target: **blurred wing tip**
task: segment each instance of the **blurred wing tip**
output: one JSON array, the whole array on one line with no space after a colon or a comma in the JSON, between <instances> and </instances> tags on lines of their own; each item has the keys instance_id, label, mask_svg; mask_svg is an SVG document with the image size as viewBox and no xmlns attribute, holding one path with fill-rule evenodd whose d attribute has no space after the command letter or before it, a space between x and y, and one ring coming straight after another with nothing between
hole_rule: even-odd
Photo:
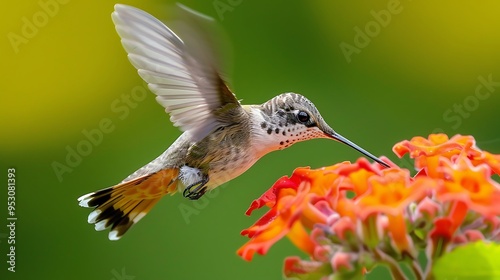
<instances>
[{"instance_id":1,"label":"blurred wing tip","mask_svg":"<svg viewBox=\"0 0 500 280\"><path fill-rule=\"evenodd\" d=\"M114 9L116 10L126 7L131 7L128 5L118 3L114 5Z\"/></svg>"},{"instance_id":2,"label":"blurred wing tip","mask_svg":"<svg viewBox=\"0 0 500 280\"><path fill-rule=\"evenodd\" d=\"M137 8L130 6L122 4L117 4L114 6L114 10L111 14L113 20L116 24L117 19L119 21L120 14L123 14L133 12L138 10Z\"/></svg>"},{"instance_id":3,"label":"blurred wing tip","mask_svg":"<svg viewBox=\"0 0 500 280\"><path fill-rule=\"evenodd\" d=\"M121 4L117 4L114 6L114 10L111 14L112 19L116 26L120 23L123 23L125 18L131 19L135 18L138 19L142 19L145 17L149 18L153 16L146 12L138 8L132 6Z\"/></svg>"},{"instance_id":4,"label":"blurred wing tip","mask_svg":"<svg viewBox=\"0 0 500 280\"><path fill-rule=\"evenodd\" d=\"M137 8L129 5L117 3L117 4L114 5L114 8L115 12L126 11L139 11L141 10Z\"/></svg>"},{"instance_id":5,"label":"blurred wing tip","mask_svg":"<svg viewBox=\"0 0 500 280\"><path fill-rule=\"evenodd\" d=\"M187 6L180 3L176 3L176 4L181 10L190 14L196 17L198 17L208 21L215 22L215 19L211 17L201 13L188 7Z\"/></svg>"}]
</instances>

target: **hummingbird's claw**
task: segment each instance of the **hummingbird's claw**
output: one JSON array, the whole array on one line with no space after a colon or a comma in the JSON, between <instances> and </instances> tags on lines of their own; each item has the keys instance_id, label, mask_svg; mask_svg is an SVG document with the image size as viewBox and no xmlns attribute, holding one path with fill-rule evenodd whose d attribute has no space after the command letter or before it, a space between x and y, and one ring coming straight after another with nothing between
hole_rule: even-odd
<instances>
[{"instance_id":1,"label":"hummingbird's claw","mask_svg":"<svg viewBox=\"0 0 500 280\"><path fill-rule=\"evenodd\" d=\"M207 191L207 187L205 185L209 180L208 176L204 176L201 181L197 182L186 187L183 192L183 196L191 200L197 200L203 196L206 192Z\"/></svg>"},{"instance_id":2,"label":"hummingbird's claw","mask_svg":"<svg viewBox=\"0 0 500 280\"><path fill-rule=\"evenodd\" d=\"M202 187L201 189L198 187L196 187L194 191L194 192L189 191L189 189L186 193L187 188L183 193L184 197L185 197L191 200L197 200L203 196L206 192L207 188L206 187Z\"/></svg>"}]
</instances>

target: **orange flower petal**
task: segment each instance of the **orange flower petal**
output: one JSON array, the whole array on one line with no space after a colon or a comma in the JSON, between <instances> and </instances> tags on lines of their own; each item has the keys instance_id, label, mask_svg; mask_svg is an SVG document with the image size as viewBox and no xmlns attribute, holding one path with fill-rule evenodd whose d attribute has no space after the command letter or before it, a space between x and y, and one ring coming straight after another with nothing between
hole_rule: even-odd
<instances>
[{"instance_id":1,"label":"orange flower petal","mask_svg":"<svg viewBox=\"0 0 500 280\"><path fill-rule=\"evenodd\" d=\"M388 219L388 230L392 237L393 244L398 251L404 251L413 254L417 253L410 249L411 245L410 239L407 232L407 227L404 219L405 209L410 203L420 201L434 188L435 182L429 178L419 177L411 181L408 170L396 169L388 169L383 171L381 176L374 176L368 179L371 187L366 193L358 198L356 202L356 212L363 221L367 221L368 218L378 214L385 214Z\"/></svg>"},{"instance_id":2,"label":"orange flower petal","mask_svg":"<svg viewBox=\"0 0 500 280\"><path fill-rule=\"evenodd\" d=\"M288 188L277 188L278 191L276 203L268 213L272 213L265 217L252 226L241 233L253 238L240 248L237 253L246 260L251 260L254 253L265 254L273 244L284 236L288 234L296 222L298 222L302 213L302 205L304 200L310 189L310 183L306 182L302 182L296 190Z\"/></svg>"},{"instance_id":3,"label":"orange flower petal","mask_svg":"<svg viewBox=\"0 0 500 280\"><path fill-rule=\"evenodd\" d=\"M471 136L456 135L450 139L444 134L431 134L427 139L420 137L415 137L408 141L407 140L397 143L393 148L394 153L400 157L409 152L411 158L415 158L415 167L419 170L425 168L428 175L433 178L441 178L439 171L440 158L452 159L459 155L463 151L470 153L479 154L482 152L475 147L475 139Z\"/></svg>"},{"instance_id":4,"label":"orange flower petal","mask_svg":"<svg viewBox=\"0 0 500 280\"><path fill-rule=\"evenodd\" d=\"M400 214L401 215L387 215L388 219L388 230L391 235L391 242L396 250L400 252L406 252L415 257L418 253L414 247L410 237L407 233L406 228L407 228L406 221L404 215Z\"/></svg>"},{"instance_id":5,"label":"orange flower petal","mask_svg":"<svg viewBox=\"0 0 500 280\"><path fill-rule=\"evenodd\" d=\"M272 187L257 199L253 201L248 209L245 214L250 215L254 210L259 209L264 206L271 208L275 205L276 201L276 194L280 188L281 189L286 188L297 189L299 182L290 178L284 176L278 180Z\"/></svg>"},{"instance_id":6,"label":"orange flower petal","mask_svg":"<svg viewBox=\"0 0 500 280\"><path fill-rule=\"evenodd\" d=\"M314 198L318 195L313 194L309 194L306 198L302 208L302 215L301 222L309 228L313 228L314 224L326 224L328 216L325 215L321 208L317 208L315 204L317 203ZM319 204L319 206L324 206L324 204ZM324 200L320 202L326 203Z\"/></svg>"},{"instance_id":7,"label":"orange flower petal","mask_svg":"<svg viewBox=\"0 0 500 280\"><path fill-rule=\"evenodd\" d=\"M289 219L284 219L280 217L277 218L270 223L265 228L254 234L252 239L238 249L237 254L247 261L249 261L253 258L254 252L262 255L266 254L270 247L288 233L290 229L292 224L299 218L296 216Z\"/></svg>"},{"instance_id":8,"label":"orange flower petal","mask_svg":"<svg viewBox=\"0 0 500 280\"><path fill-rule=\"evenodd\" d=\"M500 175L500 155L492 154L488 152L483 151L481 152L470 152L468 155L468 159L469 157L474 166L477 166L481 164L485 164L490 167L493 172Z\"/></svg>"},{"instance_id":9,"label":"orange flower petal","mask_svg":"<svg viewBox=\"0 0 500 280\"><path fill-rule=\"evenodd\" d=\"M304 227L300 222L297 222L292 225L292 227L288 233L287 236L294 245L303 251L309 254L309 255L313 255L317 244L314 242L308 234Z\"/></svg>"},{"instance_id":10,"label":"orange flower petal","mask_svg":"<svg viewBox=\"0 0 500 280\"><path fill-rule=\"evenodd\" d=\"M484 164L477 166L473 166L470 160L464 156L460 156L456 161L456 163L452 163L448 160L442 158L443 167L447 180L438 188L437 197L440 201L462 201L467 203L468 207L484 216L491 216L500 215L500 185L491 179L489 167Z\"/></svg>"},{"instance_id":11,"label":"orange flower petal","mask_svg":"<svg viewBox=\"0 0 500 280\"><path fill-rule=\"evenodd\" d=\"M363 196L360 196L356 203L357 207L357 213L363 220L371 214L380 213L384 213L392 215L397 215L401 213L404 207L408 206L412 202L417 202L424 198L429 191L433 189L436 184L433 180L423 177L415 178L413 182L410 180L410 176L408 170L396 169L388 169L383 171L383 175L371 177L369 180L371 187Z\"/></svg>"}]
</instances>

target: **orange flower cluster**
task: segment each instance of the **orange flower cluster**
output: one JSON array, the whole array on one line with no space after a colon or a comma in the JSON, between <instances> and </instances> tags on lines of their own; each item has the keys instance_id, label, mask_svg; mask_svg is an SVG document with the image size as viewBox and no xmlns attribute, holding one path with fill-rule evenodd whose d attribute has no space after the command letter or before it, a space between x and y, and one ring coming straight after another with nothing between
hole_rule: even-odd
<instances>
[{"instance_id":1,"label":"orange flower cluster","mask_svg":"<svg viewBox=\"0 0 500 280\"><path fill-rule=\"evenodd\" d=\"M461 244L479 240L489 240L500 241L500 185L491 179L492 174L500 174L500 155L494 155L477 148L473 137L457 135L449 139L445 134L434 134L427 138L415 137L410 141L402 141L394 146L393 150L400 158L407 153L415 160L415 166L419 172L413 178L408 170L400 168L386 158L382 159L392 167L386 168L377 163L370 163L364 157L353 163L345 162L319 169L297 168L290 177L282 177L265 193L253 202L248 210L247 215L256 209L266 206L271 209L253 225L241 233L251 238L237 253L246 260L251 260L255 252L265 254L273 244L286 235L296 247L310 255L310 260L302 260L296 256L285 259L284 272L286 277L315 279L334 274L341 279L352 279L379 264L387 264L394 276L405 277L397 262L404 260L408 261L418 279L422 279L431 270L420 268L416 258L419 250L425 250L428 254L428 269L434 260Z\"/></svg>"}]
</instances>

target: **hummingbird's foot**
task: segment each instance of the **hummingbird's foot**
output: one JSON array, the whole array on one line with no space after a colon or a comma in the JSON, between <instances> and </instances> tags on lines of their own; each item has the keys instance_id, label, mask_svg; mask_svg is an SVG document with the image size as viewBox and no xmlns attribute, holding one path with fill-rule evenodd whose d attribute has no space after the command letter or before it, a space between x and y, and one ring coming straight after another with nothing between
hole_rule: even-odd
<instances>
[{"instance_id":1,"label":"hummingbird's foot","mask_svg":"<svg viewBox=\"0 0 500 280\"><path fill-rule=\"evenodd\" d=\"M183 192L183 196L191 200L197 200L203 196L206 192L208 188L204 185L209 181L208 175L204 175L201 181L197 182L186 187L184 191Z\"/></svg>"}]
</instances>

